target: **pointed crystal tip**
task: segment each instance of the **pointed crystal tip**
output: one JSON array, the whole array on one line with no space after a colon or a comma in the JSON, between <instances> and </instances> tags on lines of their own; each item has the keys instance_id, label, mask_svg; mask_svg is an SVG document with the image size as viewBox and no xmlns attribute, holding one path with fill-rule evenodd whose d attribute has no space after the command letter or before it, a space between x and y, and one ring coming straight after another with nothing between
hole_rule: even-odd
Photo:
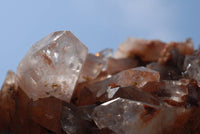
<instances>
[{"instance_id":1,"label":"pointed crystal tip","mask_svg":"<svg viewBox=\"0 0 200 134\"><path fill-rule=\"evenodd\" d=\"M55 32L50 34L39 41L35 44L34 44L20 63L17 70L17 74L19 77L20 82L19 83L20 86L28 96L34 100L51 96L53 96L62 100L69 102L71 98L76 84L83 65L85 61L88 51L87 47L69 31L61 31Z\"/></svg>"}]
</instances>

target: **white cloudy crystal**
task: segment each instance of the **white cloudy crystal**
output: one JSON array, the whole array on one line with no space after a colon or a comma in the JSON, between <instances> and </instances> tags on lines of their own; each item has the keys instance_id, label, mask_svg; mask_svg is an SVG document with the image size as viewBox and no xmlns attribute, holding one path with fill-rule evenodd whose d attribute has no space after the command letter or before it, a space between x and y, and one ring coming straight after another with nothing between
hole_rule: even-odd
<instances>
[{"instance_id":1,"label":"white cloudy crystal","mask_svg":"<svg viewBox=\"0 0 200 134\"><path fill-rule=\"evenodd\" d=\"M31 48L23 59L20 63L17 70L17 74L19 78L19 84L22 89L28 96L34 100L51 96L53 96L62 100L69 102L71 98L83 65L87 56L88 51L87 47L82 44L80 40L79 40L69 31L61 31L55 32L50 34L39 41L34 45Z\"/></svg>"}]
</instances>

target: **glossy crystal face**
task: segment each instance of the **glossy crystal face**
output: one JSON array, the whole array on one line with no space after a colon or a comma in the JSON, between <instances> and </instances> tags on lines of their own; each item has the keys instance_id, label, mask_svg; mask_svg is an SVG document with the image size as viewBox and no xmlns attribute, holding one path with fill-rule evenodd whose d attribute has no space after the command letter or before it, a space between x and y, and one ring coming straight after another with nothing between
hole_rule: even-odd
<instances>
[{"instance_id":1,"label":"glossy crystal face","mask_svg":"<svg viewBox=\"0 0 200 134\"><path fill-rule=\"evenodd\" d=\"M69 102L73 93L76 84L87 55L88 50L71 32L67 31L61 31L59 32L55 32L45 37L34 45L32 47L20 63L17 70L17 73L20 79L20 86L25 92L28 96L34 100L51 96L53 96L62 100Z\"/></svg>"}]
</instances>

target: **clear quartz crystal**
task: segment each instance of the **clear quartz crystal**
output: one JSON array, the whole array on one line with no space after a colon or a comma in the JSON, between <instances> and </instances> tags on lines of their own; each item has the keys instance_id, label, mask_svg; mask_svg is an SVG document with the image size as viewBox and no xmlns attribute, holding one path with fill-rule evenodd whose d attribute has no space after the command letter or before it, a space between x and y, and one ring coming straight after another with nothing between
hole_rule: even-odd
<instances>
[{"instance_id":1,"label":"clear quartz crystal","mask_svg":"<svg viewBox=\"0 0 200 134\"><path fill-rule=\"evenodd\" d=\"M55 32L50 34L39 41L34 45L31 48L23 59L20 63L17 70L17 74L19 77L19 84L22 89L28 96L34 100L51 96L58 98L65 101L70 102L72 95L83 65L85 61L88 51L87 47L82 44L80 40L79 40L69 31L61 31Z\"/></svg>"},{"instance_id":2,"label":"clear quartz crystal","mask_svg":"<svg viewBox=\"0 0 200 134\"><path fill-rule=\"evenodd\" d=\"M81 72L80 77L78 81L79 83L94 79L103 71L105 71L107 68L107 64L108 58L112 56L112 54L113 50L111 49L105 49L99 52L94 55L95 54L88 54L86 61L83 67L82 74Z\"/></svg>"},{"instance_id":3,"label":"clear quartz crystal","mask_svg":"<svg viewBox=\"0 0 200 134\"><path fill-rule=\"evenodd\" d=\"M185 86L183 82L179 81L164 81L165 83L163 87L161 85L162 90L161 91L166 93L167 94L171 96L169 96L160 98L160 99L164 99L168 100L166 99L170 100L170 99L177 102L183 102L183 97L188 94L188 90L187 85L189 83L185 83Z\"/></svg>"},{"instance_id":4,"label":"clear quartz crystal","mask_svg":"<svg viewBox=\"0 0 200 134\"><path fill-rule=\"evenodd\" d=\"M151 81L155 81L156 82L160 81L160 76L158 72L147 68L145 67L136 67L136 68L125 70L113 75L109 78L102 81L96 83L91 86L90 89L93 92L97 92L97 97L99 97L105 93L109 87L110 84L114 84L122 87L129 86L142 87L147 83Z\"/></svg>"},{"instance_id":5,"label":"clear quartz crystal","mask_svg":"<svg viewBox=\"0 0 200 134\"><path fill-rule=\"evenodd\" d=\"M188 55L185 57L184 64L185 74L189 76L189 78L191 78L197 80L198 83L200 83L200 50L199 50L192 55Z\"/></svg>"},{"instance_id":6,"label":"clear quartz crystal","mask_svg":"<svg viewBox=\"0 0 200 134\"><path fill-rule=\"evenodd\" d=\"M171 125L175 122L177 117L184 112L185 112L184 108L175 108L163 105L152 105L147 103L136 101L131 100L127 99L117 98L110 101L106 102L95 108L92 117L96 124L100 129L107 128L111 129L113 131L117 134L149 134L147 133L154 134L159 134L164 133L167 128L169 130Z\"/></svg>"},{"instance_id":7,"label":"clear quartz crystal","mask_svg":"<svg viewBox=\"0 0 200 134\"><path fill-rule=\"evenodd\" d=\"M103 66L103 63L101 58L96 56L92 54L88 54L86 61L83 67L83 69L80 75L78 82L80 83L90 80L94 79L99 75L102 70Z\"/></svg>"},{"instance_id":8,"label":"clear quartz crystal","mask_svg":"<svg viewBox=\"0 0 200 134\"><path fill-rule=\"evenodd\" d=\"M97 56L101 58L104 63L104 65L102 71L105 71L107 69L107 65L108 59L109 58L112 56L113 52L113 51L114 50L110 49L107 48L95 54Z\"/></svg>"}]
</instances>

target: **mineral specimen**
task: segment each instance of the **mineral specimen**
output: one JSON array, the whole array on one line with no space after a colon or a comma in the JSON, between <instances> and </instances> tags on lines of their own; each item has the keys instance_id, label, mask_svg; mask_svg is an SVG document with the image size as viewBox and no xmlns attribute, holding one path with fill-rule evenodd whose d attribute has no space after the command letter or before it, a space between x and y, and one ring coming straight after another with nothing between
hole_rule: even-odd
<instances>
[{"instance_id":1,"label":"mineral specimen","mask_svg":"<svg viewBox=\"0 0 200 134\"><path fill-rule=\"evenodd\" d=\"M51 96L55 96L55 97L65 101L70 102L72 95L83 65L85 61L87 54L88 50L71 32L67 31L56 32L52 33L36 43L28 52L20 63L18 67L17 72L19 79L19 84L22 89L28 96L34 100Z\"/></svg>"},{"instance_id":2,"label":"mineral specimen","mask_svg":"<svg viewBox=\"0 0 200 134\"><path fill-rule=\"evenodd\" d=\"M200 62L200 50L194 51L192 39L188 39L184 42L175 42L165 43L155 40L150 41L146 40L131 38L121 44L113 58L111 49L105 49L95 54L87 54L87 48L70 32L63 31L50 34L35 44L28 52L24 58L20 63L17 70L17 75L10 70L7 74L6 79L0 91L0 133L17 134L110 134L198 134L200 131L200 68L199 66Z\"/></svg>"}]
</instances>

